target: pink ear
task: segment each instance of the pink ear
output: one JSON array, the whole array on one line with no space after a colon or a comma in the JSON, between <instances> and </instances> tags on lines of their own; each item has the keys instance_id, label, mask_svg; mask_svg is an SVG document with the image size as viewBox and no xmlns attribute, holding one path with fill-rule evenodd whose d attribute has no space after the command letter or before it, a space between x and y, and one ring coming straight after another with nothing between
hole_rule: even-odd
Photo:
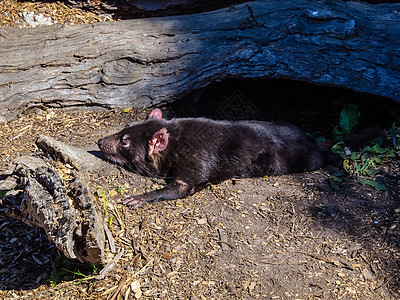
<instances>
[{"instance_id":1,"label":"pink ear","mask_svg":"<svg viewBox=\"0 0 400 300\"><path fill-rule=\"evenodd\" d=\"M160 109L154 109L149 115L147 119L162 119L162 113Z\"/></svg>"},{"instance_id":2,"label":"pink ear","mask_svg":"<svg viewBox=\"0 0 400 300\"><path fill-rule=\"evenodd\" d=\"M152 138L149 142L150 149L149 150L150 155L161 152L161 151L165 150L168 144L169 133L168 133L166 128L162 128L154 134Z\"/></svg>"}]
</instances>

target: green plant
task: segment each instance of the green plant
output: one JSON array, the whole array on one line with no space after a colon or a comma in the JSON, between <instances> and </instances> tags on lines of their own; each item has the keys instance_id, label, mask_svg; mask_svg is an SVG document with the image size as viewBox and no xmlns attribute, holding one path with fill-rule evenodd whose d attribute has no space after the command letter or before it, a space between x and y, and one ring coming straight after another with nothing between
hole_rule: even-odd
<instances>
[{"instance_id":1,"label":"green plant","mask_svg":"<svg viewBox=\"0 0 400 300\"><path fill-rule=\"evenodd\" d=\"M360 112L355 104L349 104L344 107L340 114L339 120L339 124L335 126L334 130L333 131L333 135L342 138L348 137L351 133L354 128L358 123L358 120L360 116Z\"/></svg>"},{"instance_id":2,"label":"green plant","mask_svg":"<svg viewBox=\"0 0 400 300\"><path fill-rule=\"evenodd\" d=\"M372 179L374 175L379 174L382 170L381 166L387 162L392 158L396 158L396 151L395 147L388 145L383 145L383 139L379 139L374 141L372 145L367 145L362 148L359 152L352 152L350 156L344 161L344 168L348 173L350 175L356 178L359 183L365 186L370 186L378 190L386 190L386 188L383 184L379 183Z\"/></svg>"},{"instance_id":3,"label":"green plant","mask_svg":"<svg viewBox=\"0 0 400 300\"><path fill-rule=\"evenodd\" d=\"M96 192L97 196L103 199L105 199L105 192L102 187L99 187Z\"/></svg>"},{"instance_id":4,"label":"green plant","mask_svg":"<svg viewBox=\"0 0 400 300\"><path fill-rule=\"evenodd\" d=\"M106 213L107 214L108 214L107 205L106 195L105 192L102 187L99 187L96 191L97 197L103 200L103 207Z\"/></svg>"},{"instance_id":5,"label":"green plant","mask_svg":"<svg viewBox=\"0 0 400 300\"><path fill-rule=\"evenodd\" d=\"M96 193L97 197L103 200L103 207L106 215L108 215L109 214L107 206L108 204L108 202L106 198L106 194L102 187L99 187L96 191ZM109 223L110 227L112 223L114 218L113 216L110 216ZM120 186L121 188L121 183ZM122 192L121 193L122 195Z\"/></svg>"},{"instance_id":6,"label":"green plant","mask_svg":"<svg viewBox=\"0 0 400 300\"><path fill-rule=\"evenodd\" d=\"M342 138L348 137L353 129L358 124L358 120L360 114L357 108L354 104L350 104L343 109L340 115L339 125L336 126L333 133L340 141L333 146L331 150L335 153L340 154L344 160L343 166L344 170L341 170L330 177L329 181L331 188L338 190L340 184L351 177L356 179L361 185L373 187L378 190L387 190L386 186L373 179L374 175L379 174L382 170L381 166L386 163L391 159L399 158L399 147L396 132L395 123L393 123L390 132L392 139L391 144L381 138L375 139L371 144L365 145L358 151L349 152Z\"/></svg>"},{"instance_id":7,"label":"green plant","mask_svg":"<svg viewBox=\"0 0 400 300\"><path fill-rule=\"evenodd\" d=\"M339 190L340 188L339 186L340 184L348 179L348 175L345 170L339 170L339 171L335 173L336 174L330 176L329 180L329 184L332 189Z\"/></svg>"},{"instance_id":8,"label":"green plant","mask_svg":"<svg viewBox=\"0 0 400 300\"><path fill-rule=\"evenodd\" d=\"M122 113L130 113L132 111L132 107L128 107L130 108L119 108L119 112Z\"/></svg>"},{"instance_id":9,"label":"green plant","mask_svg":"<svg viewBox=\"0 0 400 300\"><path fill-rule=\"evenodd\" d=\"M73 275L73 279L79 279L76 284L80 284L83 279L90 278L92 274L97 274L99 270L97 266L78 262L74 260L69 259L64 256L59 256L55 258L52 264L52 271L48 278L50 285L54 287L59 283L68 275Z\"/></svg>"},{"instance_id":10,"label":"green plant","mask_svg":"<svg viewBox=\"0 0 400 300\"><path fill-rule=\"evenodd\" d=\"M119 182L119 187L117 188L117 192L121 194L122 196L124 194L126 190L124 186L120 183Z\"/></svg>"}]
</instances>

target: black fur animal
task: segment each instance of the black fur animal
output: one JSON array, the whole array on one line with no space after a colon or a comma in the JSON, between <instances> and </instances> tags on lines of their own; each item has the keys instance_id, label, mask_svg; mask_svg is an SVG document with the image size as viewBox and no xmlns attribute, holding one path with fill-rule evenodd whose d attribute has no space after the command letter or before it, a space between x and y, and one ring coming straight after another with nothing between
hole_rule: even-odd
<instances>
[{"instance_id":1,"label":"black fur animal","mask_svg":"<svg viewBox=\"0 0 400 300\"><path fill-rule=\"evenodd\" d=\"M323 149L311 141L294 125L283 123L255 121L217 121L201 118L187 118L167 120L163 119L161 111L155 108L145 122L128 127L117 133L99 140L98 145L106 159L126 166L142 175L162 177L171 182L163 188L140 195L132 195L123 202L136 208L144 204L162 200L182 198L194 193L202 188L208 183L217 183L230 178L247 177L254 177L292 173L315 170L329 163L336 163L341 160L338 155Z\"/></svg>"}]
</instances>

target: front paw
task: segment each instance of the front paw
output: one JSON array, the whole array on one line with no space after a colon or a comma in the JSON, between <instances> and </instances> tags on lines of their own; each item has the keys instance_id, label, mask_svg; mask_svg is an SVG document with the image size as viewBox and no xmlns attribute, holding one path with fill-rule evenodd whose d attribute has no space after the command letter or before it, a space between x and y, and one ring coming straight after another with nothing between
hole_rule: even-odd
<instances>
[{"instance_id":1,"label":"front paw","mask_svg":"<svg viewBox=\"0 0 400 300\"><path fill-rule=\"evenodd\" d=\"M123 202L123 204L130 206L134 208L137 208L143 206L143 205L148 202L142 198L141 195L136 195L138 196L131 196L126 198Z\"/></svg>"}]
</instances>

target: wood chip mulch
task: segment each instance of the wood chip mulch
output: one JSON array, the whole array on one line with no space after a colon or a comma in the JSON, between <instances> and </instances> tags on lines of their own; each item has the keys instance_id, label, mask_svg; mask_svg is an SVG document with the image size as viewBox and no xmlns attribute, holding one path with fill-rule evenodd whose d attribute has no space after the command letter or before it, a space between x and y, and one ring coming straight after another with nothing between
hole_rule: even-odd
<instances>
[{"instance_id":1,"label":"wood chip mulch","mask_svg":"<svg viewBox=\"0 0 400 300\"><path fill-rule=\"evenodd\" d=\"M0 3L0 27L32 27L24 21L22 14L25 12L33 12L37 15L41 14L45 17L49 17L54 24L62 24L66 23L71 25L74 24L87 24L113 20L108 16L99 16L93 13L70 7L64 3L59 1L51 2L53 1L43 2L28 1L6 0L2 0Z\"/></svg>"}]
</instances>

